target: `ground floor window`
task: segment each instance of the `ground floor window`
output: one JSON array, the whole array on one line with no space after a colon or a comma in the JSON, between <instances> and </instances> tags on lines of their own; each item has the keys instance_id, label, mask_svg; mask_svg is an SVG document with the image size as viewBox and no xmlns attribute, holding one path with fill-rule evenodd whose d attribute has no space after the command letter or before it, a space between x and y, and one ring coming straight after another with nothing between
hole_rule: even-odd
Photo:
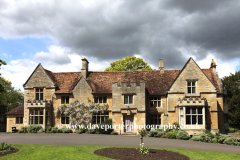
<instances>
[{"instance_id":1,"label":"ground floor window","mask_svg":"<svg viewBox=\"0 0 240 160\"><path fill-rule=\"evenodd\" d=\"M150 124L151 125L161 125L161 114L156 114L158 113L154 114L150 114L149 118Z\"/></svg>"},{"instance_id":2,"label":"ground floor window","mask_svg":"<svg viewBox=\"0 0 240 160\"><path fill-rule=\"evenodd\" d=\"M186 107L186 125L190 125L201 124L199 125L203 124L203 108L201 107ZM181 113L181 110L180 111Z\"/></svg>"},{"instance_id":3,"label":"ground floor window","mask_svg":"<svg viewBox=\"0 0 240 160\"><path fill-rule=\"evenodd\" d=\"M105 121L109 119L109 112L105 112L103 113L100 111L96 113L93 113L92 118L92 124L100 124Z\"/></svg>"},{"instance_id":4,"label":"ground floor window","mask_svg":"<svg viewBox=\"0 0 240 160\"><path fill-rule=\"evenodd\" d=\"M69 124L69 116L67 116L63 114L61 116L61 124Z\"/></svg>"},{"instance_id":5,"label":"ground floor window","mask_svg":"<svg viewBox=\"0 0 240 160\"><path fill-rule=\"evenodd\" d=\"M16 124L23 124L23 117L16 117Z\"/></svg>"},{"instance_id":6,"label":"ground floor window","mask_svg":"<svg viewBox=\"0 0 240 160\"><path fill-rule=\"evenodd\" d=\"M29 110L30 114L29 119L29 123L30 125L35 124L43 124L43 110L37 109L33 109Z\"/></svg>"}]
</instances>

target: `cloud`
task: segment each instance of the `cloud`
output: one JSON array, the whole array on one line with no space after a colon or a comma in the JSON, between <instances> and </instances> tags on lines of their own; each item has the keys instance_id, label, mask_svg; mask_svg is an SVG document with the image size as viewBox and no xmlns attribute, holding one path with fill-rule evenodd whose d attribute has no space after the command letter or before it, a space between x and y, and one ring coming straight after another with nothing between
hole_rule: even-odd
<instances>
[{"instance_id":1,"label":"cloud","mask_svg":"<svg viewBox=\"0 0 240 160\"><path fill-rule=\"evenodd\" d=\"M203 0L199 2L183 0L165 0L161 1L153 0L149 1L129 0L119 0L111 1L107 0L87 1L76 1L72 2L66 1L44 1L8 1L0 2L4 7L1 8L0 15L0 36L6 39L24 37L49 37L54 40L54 45L50 47L48 52L39 52L35 54L35 60L57 65L62 66L68 66L73 62L71 56L81 55L87 57L90 63L91 58L95 64L109 64L113 61L124 58L128 56L138 55L153 68L158 68L158 59L164 58L164 64L166 69L178 69L183 67L189 57L195 57L197 61L202 61L207 59L211 55L215 57L220 64L235 63L228 69L232 72L240 59L240 23L239 18L240 12L239 8L240 4L238 0L210 0L212 1ZM79 69L79 67L75 67L72 69ZM212 59L208 59L208 64Z\"/></svg>"},{"instance_id":2,"label":"cloud","mask_svg":"<svg viewBox=\"0 0 240 160\"><path fill-rule=\"evenodd\" d=\"M71 63L71 58L70 60L68 53L69 55L70 51L68 49L59 47L60 46L53 46L53 45L48 48L49 52L45 52L41 51L42 52L37 52L34 56L35 59L38 60L42 60L52 62L56 64L66 64Z\"/></svg>"},{"instance_id":3,"label":"cloud","mask_svg":"<svg viewBox=\"0 0 240 160\"><path fill-rule=\"evenodd\" d=\"M12 57L12 55L5 53L0 54L5 57Z\"/></svg>"}]
</instances>

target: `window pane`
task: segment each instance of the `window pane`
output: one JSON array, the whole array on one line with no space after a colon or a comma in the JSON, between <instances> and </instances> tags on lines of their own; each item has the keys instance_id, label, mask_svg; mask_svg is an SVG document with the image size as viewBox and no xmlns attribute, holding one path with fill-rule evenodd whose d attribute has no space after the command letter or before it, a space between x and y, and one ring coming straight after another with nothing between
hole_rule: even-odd
<instances>
[{"instance_id":1,"label":"window pane","mask_svg":"<svg viewBox=\"0 0 240 160\"><path fill-rule=\"evenodd\" d=\"M16 117L16 124L19 124L19 117Z\"/></svg>"},{"instance_id":2,"label":"window pane","mask_svg":"<svg viewBox=\"0 0 240 160\"><path fill-rule=\"evenodd\" d=\"M184 117L182 116L180 116L180 124L184 125Z\"/></svg>"},{"instance_id":3,"label":"window pane","mask_svg":"<svg viewBox=\"0 0 240 160\"><path fill-rule=\"evenodd\" d=\"M183 108L180 108L180 114L183 115Z\"/></svg>"},{"instance_id":4,"label":"window pane","mask_svg":"<svg viewBox=\"0 0 240 160\"><path fill-rule=\"evenodd\" d=\"M33 124L33 116L29 116L31 117L28 119L30 119L29 123L30 125Z\"/></svg>"},{"instance_id":5,"label":"window pane","mask_svg":"<svg viewBox=\"0 0 240 160\"><path fill-rule=\"evenodd\" d=\"M192 123L193 125L197 123L197 119L195 118L198 116L192 116Z\"/></svg>"},{"instance_id":6,"label":"window pane","mask_svg":"<svg viewBox=\"0 0 240 160\"><path fill-rule=\"evenodd\" d=\"M153 101L150 101L150 107L153 107Z\"/></svg>"},{"instance_id":7,"label":"window pane","mask_svg":"<svg viewBox=\"0 0 240 160\"><path fill-rule=\"evenodd\" d=\"M69 104L69 96L66 96L66 104Z\"/></svg>"},{"instance_id":8,"label":"window pane","mask_svg":"<svg viewBox=\"0 0 240 160\"><path fill-rule=\"evenodd\" d=\"M49 113L50 112L46 111L46 115L49 115Z\"/></svg>"},{"instance_id":9,"label":"window pane","mask_svg":"<svg viewBox=\"0 0 240 160\"><path fill-rule=\"evenodd\" d=\"M93 122L91 123L96 124L96 116L93 116L92 122L93 120Z\"/></svg>"},{"instance_id":10,"label":"window pane","mask_svg":"<svg viewBox=\"0 0 240 160\"><path fill-rule=\"evenodd\" d=\"M153 124L158 124L157 121L157 119L155 119L155 123Z\"/></svg>"},{"instance_id":11,"label":"window pane","mask_svg":"<svg viewBox=\"0 0 240 160\"><path fill-rule=\"evenodd\" d=\"M43 124L43 116L39 116L39 124Z\"/></svg>"},{"instance_id":12,"label":"window pane","mask_svg":"<svg viewBox=\"0 0 240 160\"><path fill-rule=\"evenodd\" d=\"M196 108L192 108L192 114L196 114Z\"/></svg>"},{"instance_id":13,"label":"window pane","mask_svg":"<svg viewBox=\"0 0 240 160\"><path fill-rule=\"evenodd\" d=\"M34 124L39 124L38 121L38 116L35 116L35 120Z\"/></svg>"},{"instance_id":14,"label":"window pane","mask_svg":"<svg viewBox=\"0 0 240 160\"><path fill-rule=\"evenodd\" d=\"M40 110L40 115L43 115L43 110Z\"/></svg>"},{"instance_id":15,"label":"window pane","mask_svg":"<svg viewBox=\"0 0 240 160\"><path fill-rule=\"evenodd\" d=\"M66 117L66 124L69 124L69 117Z\"/></svg>"},{"instance_id":16,"label":"window pane","mask_svg":"<svg viewBox=\"0 0 240 160\"><path fill-rule=\"evenodd\" d=\"M38 110L35 110L35 115L38 115Z\"/></svg>"},{"instance_id":17,"label":"window pane","mask_svg":"<svg viewBox=\"0 0 240 160\"><path fill-rule=\"evenodd\" d=\"M40 89L40 92L43 92L43 89Z\"/></svg>"},{"instance_id":18,"label":"window pane","mask_svg":"<svg viewBox=\"0 0 240 160\"><path fill-rule=\"evenodd\" d=\"M203 116L202 115L198 115L198 124L203 124Z\"/></svg>"},{"instance_id":19,"label":"window pane","mask_svg":"<svg viewBox=\"0 0 240 160\"><path fill-rule=\"evenodd\" d=\"M191 87L188 87L188 93L191 94Z\"/></svg>"},{"instance_id":20,"label":"window pane","mask_svg":"<svg viewBox=\"0 0 240 160\"><path fill-rule=\"evenodd\" d=\"M191 82L188 82L188 86L191 86Z\"/></svg>"},{"instance_id":21,"label":"window pane","mask_svg":"<svg viewBox=\"0 0 240 160\"><path fill-rule=\"evenodd\" d=\"M100 121L100 116L97 116L97 122L99 125Z\"/></svg>"},{"instance_id":22,"label":"window pane","mask_svg":"<svg viewBox=\"0 0 240 160\"><path fill-rule=\"evenodd\" d=\"M154 107L157 107L157 101L154 101Z\"/></svg>"},{"instance_id":23,"label":"window pane","mask_svg":"<svg viewBox=\"0 0 240 160\"><path fill-rule=\"evenodd\" d=\"M65 124L65 117L61 117L61 123L64 124Z\"/></svg>"},{"instance_id":24,"label":"window pane","mask_svg":"<svg viewBox=\"0 0 240 160\"><path fill-rule=\"evenodd\" d=\"M23 117L20 117L20 124L23 124Z\"/></svg>"},{"instance_id":25,"label":"window pane","mask_svg":"<svg viewBox=\"0 0 240 160\"><path fill-rule=\"evenodd\" d=\"M133 96L129 96L129 104L132 104L133 102Z\"/></svg>"},{"instance_id":26,"label":"window pane","mask_svg":"<svg viewBox=\"0 0 240 160\"><path fill-rule=\"evenodd\" d=\"M104 121L104 116L101 116L101 123L105 122Z\"/></svg>"},{"instance_id":27,"label":"window pane","mask_svg":"<svg viewBox=\"0 0 240 160\"><path fill-rule=\"evenodd\" d=\"M98 96L95 96L94 99L94 103L98 103Z\"/></svg>"},{"instance_id":28,"label":"window pane","mask_svg":"<svg viewBox=\"0 0 240 160\"><path fill-rule=\"evenodd\" d=\"M158 107L162 106L161 105L161 101L157 101L158 103Z\"/></svg>"},{"instance_id":29,"label":"window pane","mask_svg":"<svg viewBox=\"0 0 240 160\"><path fill-rule=\"evenodd\" d=\"M99 96L99 103L102 103L102 96Z\"/></svg>"},{"instance_id":30,"label":"window pane","mask_svg":"<svg viewBox=\"0 0 240 160\"><path fill-rule=\"evenodd\" d=\"M153 120L152 118L150 123L153 124L154 124L153 121Z\"/></svg>"},{"instance_id":31,"label":"window pane","mask_svg":"<svg viewBox=\"0 0 240 160\"><path fill-rule=\"evenodd\" d=\"M161 119L162 118L158 119L159 123L157 124L161 125Z\"/></svg>"},{"instance_id":32,"label":"window pane","mask_svg":"<svg viewBox=\"0 0 240 160\"><path fill-rule=\"evenodd\" d=\"M61 96L61 104L64 104L65 102L65 96Z\"/></svg>"},{"instance_id":33,"label":"window pane","mask_svg":"<svg viewBox=\"0 0 240 160\"><path fill-rule=\"evenodd\" d=\"M153 97L150 97L150 101L154 100L153 99Z\"/></svg>"},{"instance_id":34,"label":"window pane","mask_svg":"<svg viewBox=\"0 0 240 160\"><path fill-rule=\"evenodd\" d=\"M186 124L191 124L191 116L186 116Z\"/></svg>"},{"instance_id":35,"label":"window pane","mask_svg":"<svg viewBox=\"0 0 240 160\"><path fill-rule=\"evenodd\" d=\"M30 110L30 115L34 115L34 110Z\"/></svg>"},{"instance_id":36,"label":"window pane","mask_svg":"<svg viewBox=\"0 0 240 160\"><path fill-rule=\"evenodd\" d=\"M190 114L190 108L186 108L186 114Z\"/></svg>"},{"instance_id":37,"label":"window pane","mask_svg":"<svg viewBox=\"0 0 240 160\"><path fill-rule=\"evenodd\" d=\"M39 89L36 89L36 92L39 92Z\"/></svg>"},{"instance_id":38,"label":"window pane","mask_svg":"<svg viewBox=\"0 0 240 160\"><path fill-rule=\"evenodd\" d=\"M192 86L195 86L195 82L192 82Z\"/></svg>"},{"instance_id":39,"label":"window pane","mask_svg":"<svg viewBox=\"0 0 240 160\"><path fill-rule=\"evenodd\" d=\"M40 93L40 100L43 100L43 93Z\"/></svg>"},{"instance_id":40,"label":"window pane","mask_svg":"<svg viewBox=\"0 0 240 160\"><path fill-rule=\"evenodd\" d=\"M49 121L48 123L49 117L47 115L45 118L45 124L49 125Z\"/></svg>"},{"instance_id":41,"label":"window pane","mask_svg":"<svg viewBox=\"0 0 240 160\"><path fill-rule=\"evenodd\" d=\"M105 112L105 116L106 114L108 117L109 113L110 112Z\"/></svg>"},{"instance_id":42,"label":"window pane","mask_svg":"<svg viewBox=\"0 0 240 160\"><path fill-rule=\"evenodd\" d=\"M124 104L128 104L128 96L124 96Z\"/></svg>"},{"instance_id":43,"label":"window pane","mask_svg":"<svg viewBox=\"0 0 240 160\"><path fill-rule=\"evenodd\" d=\"M198 114L202 114L202 108L198 108Z\"/></svg>"},{"instance_id":44,"label":"window pane","mask_svg":"<svg viewBox=\"0 0 240 160\"><path fill-rule=\"evenodd\" d=\"M195 88L196 87L192 87L192 93L196 93Z\"/></svg>"},{"instance_id":45,"label":"window pane","mask_svg":"<svg viewBox=\"0 0 240 160\"><path fill-rule=\"evenodd\" d=\"M39 93L36 93L36 100L39 100Z\"/></svg>"},{"instance_id":46,"label":"window pane","mask_svg":"<svg viewBox=\"0 0 240 160\"><path fill-rule=\"evenodd\" d=\"M107 97L105 96L103 96L103 103L107 103Z\"/></svg>"},{"instance_id":47,"label":"window pane","mask_svg":"<svg viewBox=\"0 0 240 160\"><path fill-rule=\"evenodd\" d=\"M154 97L154 100L157 100L157 97Z\"/></svg>"}]
</instances>

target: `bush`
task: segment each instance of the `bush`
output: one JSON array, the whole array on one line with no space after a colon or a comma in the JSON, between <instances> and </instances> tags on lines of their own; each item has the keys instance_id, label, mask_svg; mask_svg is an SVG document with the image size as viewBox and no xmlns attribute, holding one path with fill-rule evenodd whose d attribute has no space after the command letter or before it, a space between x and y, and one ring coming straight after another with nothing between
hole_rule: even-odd
<instances>
[{"instance_id":1,"label":"bush","mask_svg":"<svg viewBox=\"0 0 240 160\"><path fill-rule=\"evenodd\" d=\"M87 132L87 129L83 128L78 129L80 130L76 130L76 133L81 134Z\"/></svg>"},{"instance_id":2,"label":"bush","mask_svg":"<svg viewBox=\"0 0 240 160\"><path fill-rule=\"evenodd\" d=\"M42 126L38 125L31 125L27 127L28 134L29 133L37 133L41 128L42 130Z\"/></svg>"},{"instance_id":3,"label":"bush","mask_svg":"<svg viewBox=\"0 0 240 160\"><path fill-rule=\"evenodd\" d=\"M199 134L200 138L199 137L199 141L204 142L206 142L211 143L212 139L212 136L209 134L205 134L207 133L203 132Z\"/></svg>"},{"instance_id":4,"label":"bush","mask_svg":"<svg viewBox=\"0 0 240 160\"><path fill-rule=\"evenodd\" d=\"M214 138L214 134L212 134L209 130L205 130L204 133L209 135L211 138L211 139Z\"/></svg>"},{"instance_id":5,"label":"bush","mask_svg":"<svg viewBox=\"0 0 240 160\"><path fill-rule=\"evenodd\" d=\"M166 137L170 139L176 139L176 137L178 133L178 131L171 131L167 133L166 132Z\"/></svg>"},{"instance_id":6,"label":"bush","mask_svg":"<svg viewBox=\"0 0 240 160\"><path fill-rule=\"evenodd\" d=\"M42 128L36 133L43 133L43 128Z\"/></svg>"},{"instance_id":7,"label":"bush","mask_svg":"<svg viewBox=\"0 0 240 160\"><path fill-rule=\"evenodd\" d=\"M217 143L217 138L213 138L211 142L212 143Z\"/></svg>"},{"instance_id":8,"label":"bush","mask_svg":"<svg viewBox=\"0 0 240 160\"><path fill-rule=\"evenodd\" d=\"M188 140L190 137L188 133L184 130L179 130L177 136L176 137L177 139Z\"/></svg>"},{"instance_id":9,"label":"bush","mask_svg":"<svg viewBox=\"0 0 240 160\"><path fill-rule=\"evenodd\" d=\"M4 152L4 150L9 151L11 150L12 146L12 144L9 144L5 142L4 142L2 143L1 144L1 148Z\"/></svg>"},{"instance_id":10,"label":"bush","mask_svg":"<svg viewBox=\"0 0 240 160\"><path fill-rule=\"evenodd\" d=\"M163 137L161 136L165 133L161 131L154 131L154 137L160 137L158 138Z\"/></svg>"},{"instance_id":11,"label":"bush","mask_svg":"<svg viewBox=\"0 0 240 160\"><path fill-rule=\"evenodd\" d=\"M200 136L194 135L196 136L192 136L191 140L196 141L200 141Z\"/></svg>"},{"instance_id":12,"label":"bush","mask_svg":"<svg viewBox=\"0 0 240 160\"><path fill-rule=\"evenodd\" d=\"M237 138L231 137L226 138L223 142L223 144L234 145L238 145L239 141L238 143Z\"/></svg>"},{"instance_id":13,"label":"bush","mask_svg":"<svg viewBox=\"0 0 240 160\"><path fill-rule=\"evenodd\" d=\"M91 134L95 134L96 130L94 129L88 129L88 133Z\"/></svg>"},{"instance_id":14,"label":"bush","mask_svg":"<svg viewBox=\"0 0 240 160\"><path fill-rule=\"evenodd\" d=\"M139 132L140 136L143 137L147 135L147 133L146 129L144 129L142 128Z\"/></svg>"},{"instance_id":15,"label":"bush","mask_svg":"<svg viewBox=\"0 0 240 160\"><path fill-rule=\"evenodd\" d=\"M52 133L58 133L58 128L56 127L52 127L51 131L49 132Z\"/></svg>"},{"instance_id":16,"label":"bush","mask_svg":"<svg viewBox=\"0 0 240 160\"><path fill-rule=\"evenodd\" d=\"M149 133L147 134L149 138L150 137L154 137L154 135L155 131L152 130L147 132Z\"/></svg>"},{"instance_id":17,"label":"bush","mask_svg":"<svg viewBox=\"0 0 240 160\"><path fill-rule=\"evenodd\" d=\"M176 126L172 128L174 129L172 130L177 131L180 129L180 126L178 122L174 122L173 125L174 126Z\"/></svg>"},{"instance_id":18,"label":"bush","mask_svg":"<svg viewBox=\"0 0 240 160\"><path fill-rule=\"evenodd\" d=\"M49 126L48 125L47 132L51 132L52 128L53 127Z\"/></svg>"},{"instance_id":19,"label":"bush","mask_svg":"<svg viewBox=\"0 0 240 160\"><path fill-rule=\"evenodd\" d=\"M61 129L62 132L60 133L72 133L73 132L72 129L68 128L65 128L65 127Z\"/></svg>"},{"instance_id":20,"label":"bush","mask_svg":"<svg viewBox=\"0 0 240 160\"><path fill-rule=\"evenodd\" d=\"M218 143L224 144L223 143L227 138L232 137L230 135L220 134L218 141Z\"/></svg>"},{"instance_id":21,"label":"bush","mask_svg":"<svg viewBox=\"0 0 240 160\"><path fill-rule=\"evenodd\" d=\"M97 125L100 127L97 127L95 132L98 134L109 134L113 131L112 127L113 129L112 123L112 119L109 119L105 121L100 124ZM108 129L107 127L105 131L105 126L108 126Z\"/></svg>"}]
</instances>

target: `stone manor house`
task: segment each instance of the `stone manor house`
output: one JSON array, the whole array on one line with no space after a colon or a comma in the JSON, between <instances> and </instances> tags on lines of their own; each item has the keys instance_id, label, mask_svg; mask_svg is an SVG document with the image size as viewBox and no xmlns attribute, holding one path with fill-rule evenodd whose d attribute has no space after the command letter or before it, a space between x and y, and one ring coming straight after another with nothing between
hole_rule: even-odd
<instances>
[{"instance_id":1,"label":"stone manor house","mask_svg":"<svg viewBox=\"0 0 240 160\"><path fill-rule=\"evenodd\" d=\"M23 86L24 88L24 104L7 113L7 132L11 132L13 127L19 129L23 126L35 124L42 125L45 130L49 126L70 125L69 117L64 115L59 116L55 116L56 107L61 104L68 103L76 99L80 100L87 104L88 98L96 103L107 103L109 107L104 113L101 112L93 114L92 120L92 124L98 124L109 118L113 120L113 125L126 125L127 127L114 130L120 134L129 133L137 133L138 129L135 126L150 124L167 125L177 122L186 127L185 129L190 135L197 134L206 129L214 133L218 131L223 132L228 129L228 124L227 119L228 109L226 99L226 92L223 90L221 81L216 71L216 64L213 59L209 69L201 69L191 57L181 69L175 70L164 70L164 64L163 59L159 59L159 70L143 71L140 66L137 71L113 71L109 72L97 71L89 71L88 68L89 63L87 59L83 57L81 72L61 72L57 73L46 70L40 63L36 68Z\"/></svg>"}]
</instances>

